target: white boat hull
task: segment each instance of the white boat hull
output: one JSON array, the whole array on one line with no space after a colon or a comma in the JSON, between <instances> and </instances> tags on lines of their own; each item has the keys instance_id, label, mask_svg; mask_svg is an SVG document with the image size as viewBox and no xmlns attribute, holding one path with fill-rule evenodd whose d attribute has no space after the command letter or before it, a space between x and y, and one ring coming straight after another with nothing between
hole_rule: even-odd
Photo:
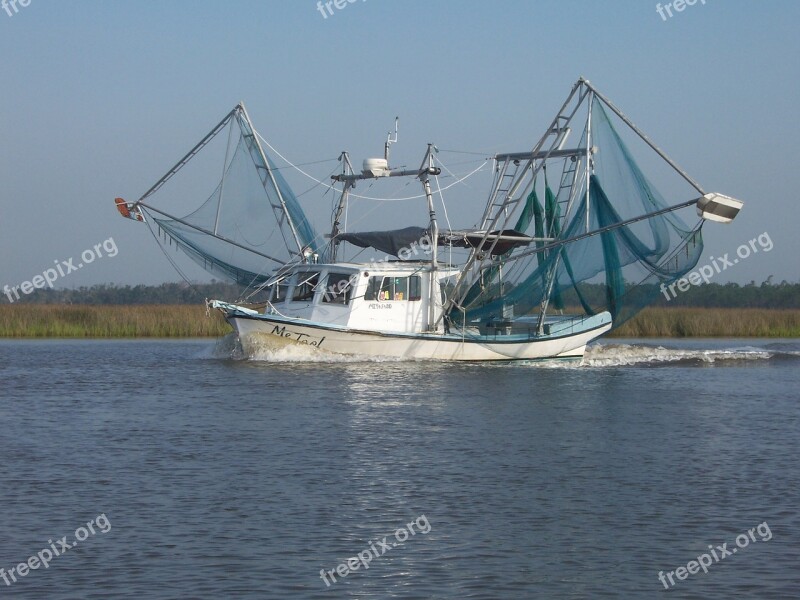
<instances>
[{"instance_id":1,"label":"white boat hull","mask_svg":"<svg viewBox=\"0 0 800 600\"><path fill-rule=\"evenodd\" d=\"M296 319L261 314L233 305L217 302L215 306L222 310L228 320L237 331L244 353L249 356L260 349L283 348L290 345L304 345L323 352L368 357L387 357L416 360L475 361L521 360L556 358L582 358L587 344L611 329L611 316L606 313L583 319L550 334L532 339L526 335L506 335L462 337L458 335L421 333L413 334L374 332L338 327Z\"/></svg>"}]
</instances>

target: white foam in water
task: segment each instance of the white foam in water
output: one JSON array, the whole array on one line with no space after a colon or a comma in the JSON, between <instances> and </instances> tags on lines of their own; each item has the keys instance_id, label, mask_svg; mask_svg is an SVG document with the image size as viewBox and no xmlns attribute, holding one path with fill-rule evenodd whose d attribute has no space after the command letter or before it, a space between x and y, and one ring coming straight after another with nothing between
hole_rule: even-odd
<instances>
[{"instance_id":1,"label":"white foam in water","mask_svg":"<svg viewBox=\"0 0 800 600\"><path fill-rule=\"evenodd\" d=\"M578 364L582 367L602 367L665 364L677 362L696 361L710 364L722 361L735 360L764 360L772 357L772 353L760 348L752 347L745 347L725 349L690 349L670 348L640 344L596 344L588 347L583 360Z\"/></svg>"},{"instance_id":2,"label":"white foam in water","mask_svg":"<svg viewBox=\"0 0 800 600\"><path fill-rule=\"evenodd\" d=\"M395 362L402 359L387 357L364 357L336 354L317 349L309 345L291 344L278 348L272 346L266 343L262 344L254 341L255 349L248 354L245 353L235 333L230 333L217 341L215 345L209 349L205 358L227 359L282 363L346 363L369 362Z\"/></svg>"},{"instance_id":3,"label":"white foam in water","mask_svg":"<svg viewBox=\"0 0 800 600\"><path fill-rule=\"evenodd\" d=\"M584 368L601 368L627 366L665 365L680 362L693 362L711 364L727 361L768 360L776 354L768 349L750 346L711 349L669 348L659 345L615 343L602 343L588 346L583 359L566 360L560 359L533 361L522 361L522 363L541 368L569 369ZM231 333L218 340L215 345L202 353L202 358L244 360L281 363L347 363L370 362L398 362L404 359L389 357L367 357L343 355L325 352L306 345L288 345L277 349L266 344L260 345L249 355L245 354L235 333ZM786 352L790 355L800 355L800 352Z\"/></svg>"},{"instance_id":4,"label":"white foam in water","mask_svg":"<svg viewBox=\"0 0 800 600\"><path fill-rule=\"evenodd\" d=\"M602 343L589 345L582 360L567 360L559 359L535 361L528 361L524 363L539 368L562 369L602 368L628 366L642 366L665 365L677 363L690 363L713 364L728 361L757 360L767 360L773 357L774 353L762 348L752 346L710 349L670 348L658 345L615 343Z\"/></svg>"},{"instance_id":5,"label":"white foam in water","mask_svg":"<svg viewBox=\"0 0 800 600\"><path fill-rule=\"evenodd\" d=\"M363 357L337 354L323 351L307 345L290 344L281 348L276 348L267 346L256 348L251 354L247 356L247 360L254 361L284 363L346 363L369 362L383 362L400 360L386 357Z\"/></svg>"}]
</instances>

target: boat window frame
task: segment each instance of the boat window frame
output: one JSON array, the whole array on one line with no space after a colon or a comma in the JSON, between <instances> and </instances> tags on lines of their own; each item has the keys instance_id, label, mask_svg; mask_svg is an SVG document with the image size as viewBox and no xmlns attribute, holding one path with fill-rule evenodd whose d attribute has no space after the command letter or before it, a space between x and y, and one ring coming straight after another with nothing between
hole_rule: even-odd
<instances>
[{"instance_id":1,"label":"boat window frame","mask_svg":"<svg viewBox=\"0 0 800 600\"><path fill-rule=\"evenodd\" d=\"M422 278L418 275L408 275L408 301L413 302L422 300ZM417 293L412 293L415 291Z\"/></svg>"},{"instance_id":2,"label":"boat window frame","mask_svg":"<svg viewBox=\"0 0 800 600\"><path fill-rule=\"evenodd\" d=\"M351 272L346 272L334 270L326 273L324 281L323 291L321 297L321 303L332 305L348 306L353 298L354 293L357 280L357 275ZM332 286L329 282L332 277L341 277L338 282L347 281L347 285L342 289L333 291ZM333 284L338 287L340 284Z\"/></svg>"},{"instance_id":3,"label":"boat window frame","mask_svg":"<svg viewBox=\"0 0 800 600\"><path fill-rule=\"evenodd\" d=\"M286 275L269 284L269 303L276 304L283 303L290 297L291 283L292 275ZM283 289L283 295L281 295L281 289Z\"/></svg>"},{"instance_id":4,"label":"boat window frame","mask_svg":"<svg viewBox=\"0 0 800 600\"><path fill-rule=\"evenodd\" d=\"M370 276L364 296L364 301L381 302L417 302L422 300L422 281L420 276L416 274L404 275L399 275L390 273ZM416 291L416 294L411 294L412 290ZM398 298L398 293L403 296ZM398 281L402 282L398 287ZM384 298L385 293L388 297Z\"/></svg>"},{"instance_id":5,"label":"boat window frame","mask_svg":"<svg viewBox=\"0 0 800 600\"><path fill-rule=\"evenodd\" d=\"M298 302L313 303L317 292L322 271L302 271L295 274L295 282L292 288L290 302ZM298 289L301 289L309 283L313 278L317 278L310 290L304 292L302 296L298 297Z\"/></svg>"}]
</instances>

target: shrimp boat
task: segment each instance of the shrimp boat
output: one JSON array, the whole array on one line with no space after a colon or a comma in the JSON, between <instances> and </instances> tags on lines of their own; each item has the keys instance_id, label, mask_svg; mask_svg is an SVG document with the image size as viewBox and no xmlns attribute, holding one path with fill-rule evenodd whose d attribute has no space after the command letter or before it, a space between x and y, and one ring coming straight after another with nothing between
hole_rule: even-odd
<instances>
[{"instance_id":1,"label":"shrimp boat","mask_svg":"<svg viewBox=\"0 0 800 600\"><path fill-rule=\"evenodd\" d=\"M582 358L587 344L630 318L664 289L694 268L703 250L702 227L707 220L729 224L744 204L722 194L708 193L649 139L624 113L582 77L576 82L552 122L531 150L484 155L480 168L489 167L488 198L472 216L458 206L462 226L441 226L441 212L447 209L443 192L468 179L452 172L430 143L418 168L390 167L390 146L397 141L397 123L387 137L382 158L367 158L357 173L347 152L340 153L336 170L326 182L287 160L256 132L243 104L237 106L136 202L115 201L121 215L147 224L172 261L168 246L174 245L210 273L241 285L237 300L206 300L208 308L219 310L237 333L244 353L304 345L314 352L373 357L467 361ZM382 200L354 192L360 184L372 188L401 179L420 183L420 194L404 199L410 224L394 229L355 230L348 218L355 201ZM213 192L179 218L163 202L192 201L198 192L168 190L179 173L227 130L221 177L209 179ZM283 174L289 167L314 181L320 189L335 194L328 228L318 233ZM629 146L635 142L685 189L670 184L669 202L638 165ZM696 224L687 226L678 212L693 209ZM439 180L445 173L455 182L442 188ZM287 164L279 167L264 146Z\"/></svg>"}]
</instances>

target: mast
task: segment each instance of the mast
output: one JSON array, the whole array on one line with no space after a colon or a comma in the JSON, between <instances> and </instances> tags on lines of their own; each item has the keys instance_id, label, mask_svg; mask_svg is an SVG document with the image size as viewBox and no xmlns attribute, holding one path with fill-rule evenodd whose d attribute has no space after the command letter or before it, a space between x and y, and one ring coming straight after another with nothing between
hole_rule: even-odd
<instances>
[{"instance_id":1,"label":"mast","mask_svg":"<svg viewBox=\"0 0 800 600\"><path fill-rule=\"evenodd\" d=\"M586 216L586 232L590 231L590 181L592 169L592 163L591 150L592 146L591 139L592 109L593 93L590 87L587 97L588 114L586 128L586 185L585 194Z\"/></svg>"},{"instance_id":2,"label":"mast","mask_svg":"<svg viewBox=\"0 0 800 600\"><path fill-rule=\"evenodd\" d=\"M583 79L579 79L574 85L549 127L530 152L524 153L509 153L494 155L497 162L504 162L492 193L489 198L481 223L481 229L485 231L484 237L471 252L457 279L454 289L443 308L442 317L455 306L461 308L461 303L469 292L467 285L468 275L484 253L490 255L498 240L486 244L492 231L498 229L505 229L521 204L522 195L516 195L524 178L529 177L534 181L548 159L566 155L562 150L564 138L570 130L569 125L582 105L588 92ZM526 160L525 168L516 170L510 181L504 181L510 161L519 161ZM548 147L547 141L550 136L555 136ZM575 98L574 105L570 106ZM575 154L574 150L568 153Z\"/></svg>"},{"instance_id":3,"label":"mast","mask_svg":"<svg viewBox=\"0 0 800 600\"><path fill-rule=\"evenodd\" d=\"M433 145L429 143L427 152L419 171L426 197L429 214L429 227L432 251L431 258L430 281L428 315L428 331L433 332L437 330L436 314L435 310L439 284L437 275L438 265L438 234L439 232L429 179L429 175L433 170L433 157L432 153Z\"/></svg>"},{"instance_id":4,"label":"mast","mask_svg":"<svg viewBox=\"0 0 800 600\"><path fill-rule=\"evenodd\" d=\"M355 187L355 180L349 178L344 180L344 184L338 205L334 216L331 233L331 249L330 262L336 262L337 252L339 242L337 238L340 232L341 216L347 204L350 188ZM338 159L342 162L342 175L345 176L353 175L354 173L347 151L343 151ZM387 142L387 153L388 151L388 140Z\"/></svg>"},{"instance_id":5,"label":"mast","mask_svg":"<svg viewBox=\"0 0 800 600\"><path fill-rule=\"evenodd\" d=\"M344 183L343 192L335 214L331 235L336 236L339 231L340 220L343 209L346 204L349 190L357 181L387 177L401 177L412 176L418 178L422 183L426 199L429 218L429 231L432 251L430 272L429 291L428 331L436 331L438 323L435 310L438 293L438 241L439 231L430 183L430 175L435 176L441 174L441 168L434 165L433 159L434 145L429 142L424 159L418 169L399 169L393 170L388 167L388 159L366 159L361 173L354 173L347 154L345 151L340 157L343 161L343 172L338 175L332 175L331 180ZM396 140L396 131L393 140L390 134L385 146L385 156L388 156L389 145ZM332 237L332 262L335 258L336 248L336 237Z\"/></svg>"},{"instance_id":6,"label":"mast","mask_svg":"<svg viewBox=\"0 0 800 600\"><path fill-rule=\"evenodd\" d=\"M586 171L585 204L585 224L587 234L590 230L590 178L592 167L592 140L591 135L592 113L593 92L590 87L586 98L587 104L586 141L585 166ZM556 254L548 273L545 289L541 302L540 310L537 325L537 331L540 335L544 333L544 323L557 272L561 258L561 247L555 250ZM553 232L548 230L547 235L552 237ZM552 224L555 226L555 219Z\"/></svg>"},{"instance_id":7,"label":"mast","mask_svg":"<svg viewBox=\"0 0 800 600\"><path fill-rule=\"evenodd\" d=\"M289 212L281 190L275 178L266 156L257 135L256 135L248 114L243 103L240 103L237 107L247 129L245 136L251 138L261 160L261 164L256 163L256 166L259 171L259 176L266 190L267 182L271 182L279 201L279 206L273 205L273 209L280 209L284 216L289 226L293 238L298 250L298 254L303 255L304 245L299 236L295 225ZM280 228L280 219L278 219L278 224ZM260 173L263 169L264 174Z\"/></svg>"},{"instance_id":8,"label":"mast","mask_svg":"<svg viewBox=\"0 0 800 600\"><path fill-rule=\"evenodd\" d=\"M388 165L389 158L390 148L392 144L398 142L399 117L395 117L395 127L394 134L390 131L387 135L387 139L385 143L384 150L384 157Z\"/></svg>"}]
</instances>

